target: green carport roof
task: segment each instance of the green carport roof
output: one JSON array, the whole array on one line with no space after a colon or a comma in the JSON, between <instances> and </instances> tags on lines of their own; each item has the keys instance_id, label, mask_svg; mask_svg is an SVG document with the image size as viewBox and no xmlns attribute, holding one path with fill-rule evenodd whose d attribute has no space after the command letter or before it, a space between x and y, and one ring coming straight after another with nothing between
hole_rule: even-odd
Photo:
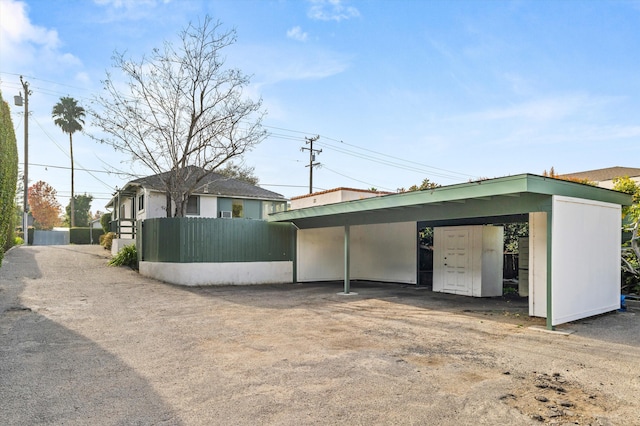
<instances>
[{"instance_id":1,"label":"green carport roof","mask_svg":"<svg viewBox=\"0 0 640 426\"><path fill-rule=\"evenodd\" d=\"M294 210L274 214L267 217L270 222L292 222L299 228L315 228L337 226L414 221L434 225L461 223L494 223L514 221L530 212L551 211L551 199L553 195L565 196L622 205L631 205L631 196L617 191L552 178L529 174L511 176L441 187L433 189L403 193Z\"/></svg>"}]
</instances>

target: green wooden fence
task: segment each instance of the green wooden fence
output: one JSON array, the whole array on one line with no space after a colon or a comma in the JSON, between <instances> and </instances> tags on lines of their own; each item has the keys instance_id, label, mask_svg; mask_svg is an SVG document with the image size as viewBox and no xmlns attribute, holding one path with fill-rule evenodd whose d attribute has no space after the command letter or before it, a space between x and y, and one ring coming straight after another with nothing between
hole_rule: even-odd
<instances>
[{"instance_id":1,"label":"green wooden fence","mask_svg":"<svg viewBox=\"0 0 640 426\"><path fill-rule=\"evenodd\" d=\"M187 263L198 262L251 262L274 261L293 261L295 254L295 228L289 223L273 223L257 220L200 218L156 218L144 220L138 224L138 245L139 259L143 261Z\"/></svg>"}]
</instances>

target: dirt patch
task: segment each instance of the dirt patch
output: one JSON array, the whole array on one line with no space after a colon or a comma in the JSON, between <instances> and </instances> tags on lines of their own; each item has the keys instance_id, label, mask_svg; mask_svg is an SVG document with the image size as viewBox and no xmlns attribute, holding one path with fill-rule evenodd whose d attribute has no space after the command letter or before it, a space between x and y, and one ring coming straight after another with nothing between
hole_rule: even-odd
<instances>
[{"instance_id":1,"label":"dirt patch","mask_svg":"<svg viewBox=\"0 0 640 426\"><path fill-rule=\"evenodd\" d=\"M509 393L502 396L501 400L526 415L542 423L555 424L602 425L609 424L605 417L610 413L616 410L618 404L611 398L596 390L586 389L581 384L568 379L558 372L552 374L533 372L525 375L517 376L518 385Z\"/></svg>"}]
</instances>

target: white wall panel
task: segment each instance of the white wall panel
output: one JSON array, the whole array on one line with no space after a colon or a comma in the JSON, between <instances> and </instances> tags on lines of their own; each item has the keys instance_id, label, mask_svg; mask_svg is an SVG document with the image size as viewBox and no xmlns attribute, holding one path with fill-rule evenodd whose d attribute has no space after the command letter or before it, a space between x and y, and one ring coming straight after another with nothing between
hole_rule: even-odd
<instances>
[{"instance_id":1,"label":"white wall panel","mask_svg":"<svg viewBox=\"0 0 640 426\"><path fill-rule=\"evenodd\" d=\"M344 278L344 229L341 227L333 227L329 228L305 229L298 230L297 235L297 269L298 281L302 282L309 281L339 280Z\"/></svg>"},{"instance_id":2,"label":"white wall panel","mask_svg":"<svg viewBox=\"0 0 640 426\"><path fill-rule=\"evenodd\" d=\"M621 207L617 205L588 200L553 195L552 232L552 324L555 325L618 309L620 302L620 256L621 234Z\"/></svg>"},{"instance_id":3,"label":"white wall panel","mask_svg":"<svg viewBox=\"0 0 640 426\"><path fill-rule=\"evenodd\" d=\"M546 318L547 314L547 213L543 212L529 213L529 315L539 317Z\"/></svg>"},{"instance_id":4,"label":"white wall panel","mask_svg":"<svg viewBox=\"0 0 640 426\"><path fill-rule=\"evenodd\" d=\"M417 226L415 222L352 226L350 235L351 239L351 278L355 279L417 284Z\"/></svg>"},{"instance_id":5,"label":"white wall panel","mask_svg":"<svg viewBox=\"0 0 640 426\"><path fill-rule=\"evenodd\" d=\"M412 283L417 283L417 230L415 221L402 223L351 226L350 231L351 279ZM344 227L331 227L331 228L303 229L298 231L297 250L297 273L299 282L311 281L344 280Z\"/></svg>"}]
</instances>

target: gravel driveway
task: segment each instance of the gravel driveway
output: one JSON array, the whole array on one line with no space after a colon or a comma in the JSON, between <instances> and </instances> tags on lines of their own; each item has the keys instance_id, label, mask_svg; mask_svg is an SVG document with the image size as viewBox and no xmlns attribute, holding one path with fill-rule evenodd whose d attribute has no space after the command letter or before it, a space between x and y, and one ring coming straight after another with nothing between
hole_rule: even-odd
<instances>
[{"instance_id":1,"label":"gravel driveway","mask_svg":"<svg viewBox=\"0 0 640 426\"><path fill-rule=\"evenodd\" d=\"M410 286L354 282L351 287L358 295L340 297L341 283L324 283L235 287L183 288L148 279L127 268L107 267L107 252L98 246L17 247L7 254L0 270L0 423L10 425L56 424L73 425L254 425L258 424L441 425L534 425L539 424L640 425L640 309L633 307L626 313L612 313L566 325L558 329L575 331L569 335L536 331L529 327L544 324L543 320L528 318L526 301L515 299L478 299L435 293Z\"/></svg>"}]
</instances>

